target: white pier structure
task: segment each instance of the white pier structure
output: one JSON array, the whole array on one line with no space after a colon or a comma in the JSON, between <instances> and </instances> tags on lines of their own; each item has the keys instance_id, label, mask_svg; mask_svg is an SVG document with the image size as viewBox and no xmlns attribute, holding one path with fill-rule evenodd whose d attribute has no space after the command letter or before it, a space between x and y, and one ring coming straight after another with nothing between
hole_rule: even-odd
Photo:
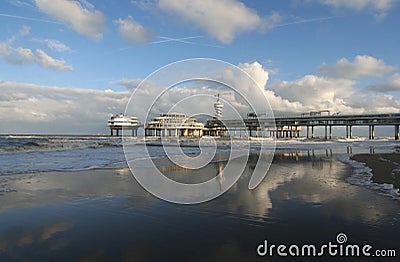
<instances>
[{"instance_id":1,"label":"white pier structure","mask_svg":"<svg viewBox=\"0 0 400 262\"><path fill-rule=\"evenodd\" d=\"M217 120L221 120L223 115L222 116L223 104L220 100L220 95L218 92L217 99L217 100L215 104L214 103L215 117Z\"/></svg>"},{"instance_id":2,"label":"white pier structure","mask_svg":"<svg viewBox=\"0 0 400 262\"><path fill-rule=\"evenodd\" d=\"M204 124L198 123L196 119L190 118L185 114L179 113L162 113L159 117L153 118L150 122L145 125L145 136L150 137L150 136L155 137L199 137L203 136Z\"/></svg>"},{"instance_id":3,"label":"white pier structure","mask_svg":"<svg viewBox=\"0 0 400 262\"><path fill-rule=\"evenodd\" d=\"M394 139L399 141L400 135L400 113L372 114L341 115L337 113L331 115L329 110L314 111L295 116L285 116L275 117L264 114L258 116L254 113L248 113L246 118L240 119L222 119L223 104L220 100L220 94L218 94L216 103L214 104L215 116L205 124L197 122L196 118L191 118L182 113L164 113L144 125L139 122L137 117L127 116L120 114L111 117L108 123L112 137L115 129L117 137L119 134L119 130L127 129L132 130L132 135L137 137L137 129L144 126L146 137L201 137L205 135L220 137L242 136L243 132L245 137L273 137L277 138L291 137L299 137L303 127L306 129L306 138L315 138L314 127L324 127L325 131L324 135L325 139L332 139L332 127L345 127L346 131L346 138L353 138L352 128L361 126L368 127L368 135L369 139L375 139L375 127L380 126L394 126Z\"/></svg>"},{"instance_id":4,"label":"white pier structure","mask_svg":"<svg viewBox=\"0 0 400 262\"><path fill-rule=\"evenodd\" d=\"M112 118L108 121L108 125L110 129L110 135L113 136L115 132L116 137L117 136L121 135L119 133L120 130L132 130L132 136L137 136L137 131L139 127L142 127L142 125L139 121L137 117L129 116L123 115L125 114L120 113L111 117ZM122 136L122 131L121 134Z\"/></svg>"}]
</instances>

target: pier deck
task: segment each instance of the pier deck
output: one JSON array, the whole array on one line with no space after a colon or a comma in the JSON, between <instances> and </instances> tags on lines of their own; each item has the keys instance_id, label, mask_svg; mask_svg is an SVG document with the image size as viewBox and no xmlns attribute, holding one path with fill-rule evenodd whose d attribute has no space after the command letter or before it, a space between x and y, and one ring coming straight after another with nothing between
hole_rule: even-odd
<instances>
[{"instance_id":1,"label":"pier deck","mask_svg":"<svg viewBox=\"0 0 400 262\"><path fill-rule=\"evenodd\" d=\"M394 137L397 141L399 137L400 113L393 113L389 114L377 114L343 115L317 115L313 116L309 115L293 116L267 117L248 117L242 120L223 120L224 124L230 129L242 128L244 123L246 127L250 132L255 131L257 136L258 131L268 131L276 137L293 136L299 136L299 128L304 127L306 128L307 138L314 138L314 127L325 126L325 138L328 139L332 138L332 127L339 126L346 126L346 138L352 138L352 126L369 126L369 139L374 139L375 126L394 126Z\"/></svg>"}]
</instances>

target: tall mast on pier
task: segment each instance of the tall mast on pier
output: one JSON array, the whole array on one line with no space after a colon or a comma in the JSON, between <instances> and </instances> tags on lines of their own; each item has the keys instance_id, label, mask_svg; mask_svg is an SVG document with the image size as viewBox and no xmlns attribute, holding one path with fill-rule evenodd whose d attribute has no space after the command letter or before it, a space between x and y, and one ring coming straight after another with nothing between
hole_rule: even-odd
<instances>
[{"instance_id":1,"label":"tall mast on pier","mask_svg":"<svg viewBox=\"0 0 400 262\"><path fill-rule=\"evenodd\" d=\"M223 104L220 100L220 95L218 92L217 96L217 100L215 104L214 103L215 114L215 118L218 120L222 119L222 114Z\"/></svg>"}]
</instances>

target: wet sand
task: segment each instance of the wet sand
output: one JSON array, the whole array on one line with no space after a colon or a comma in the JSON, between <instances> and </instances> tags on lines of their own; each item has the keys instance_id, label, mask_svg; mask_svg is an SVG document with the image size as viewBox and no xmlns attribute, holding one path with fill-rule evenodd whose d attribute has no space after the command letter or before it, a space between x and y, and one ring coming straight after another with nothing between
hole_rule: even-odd
<instances>
[{"instance_id":1,"label":"wet sand","mask_svg":"<svg viewBox=\"0 0 400 262\"><path fill-rule=\"evenodd\" d=\"M383 153L379 154L359 154L352 156L353 160L364 163L372 170L372 181L376 183L383 184L392 184L395 188L400 189L400 154L396 153Z\"/></svg>"},{"instance_id":2,"label":"wet sand","mask_svg":"<svg viewBox=\"0 0 400 262\"><path fill-rule=\"evenodd\" d=\"M229 191L216 199L202 204L192 205L178 205L165 202L146 192L135 180L128 169L102 169L68 172L51 172L32 175L2 176L0 183L4 190L0 197L0 261L167 261L255 261L276 260L280 257L258 257L256 247L265 240L272 244L297 244L312 243L319 245L330 241L334 242L338 233L346 233L349 243L362 244L367 242L375 248L399 249L400 241L396 233L400 231L400 206L398 202L361 187L345 182L351 171L350 167L325 155L283 152L278 153L265 179L255 190L250 191L247 187L258 156L251 156L241 178ZM211 164L202 171L205 178L219 169L221 162ZM165 168L170 175L185 180L186 173L174 168ZM309 260L311 258L291 258L292 261Z\"/></svg>"}]
</instances>

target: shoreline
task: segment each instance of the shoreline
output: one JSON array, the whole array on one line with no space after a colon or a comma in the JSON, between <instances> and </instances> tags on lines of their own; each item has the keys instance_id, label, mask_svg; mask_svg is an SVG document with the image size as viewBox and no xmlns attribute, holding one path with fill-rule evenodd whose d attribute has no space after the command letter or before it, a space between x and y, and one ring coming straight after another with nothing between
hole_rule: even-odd
<instances>
[{"instance_id":1,"label":"shoreline","mask_svg":"<svg viewBox=\"0 0 400 262\"><path fill-rule=\"evenodd\" d=\"M372 176L371 178L372 182L379 184L391 184L395 189L400 189L400 153L381 153L379 154L356 154L350 157L350 159L364 164L371 169Z\"/></svg>"}]
</instances>

